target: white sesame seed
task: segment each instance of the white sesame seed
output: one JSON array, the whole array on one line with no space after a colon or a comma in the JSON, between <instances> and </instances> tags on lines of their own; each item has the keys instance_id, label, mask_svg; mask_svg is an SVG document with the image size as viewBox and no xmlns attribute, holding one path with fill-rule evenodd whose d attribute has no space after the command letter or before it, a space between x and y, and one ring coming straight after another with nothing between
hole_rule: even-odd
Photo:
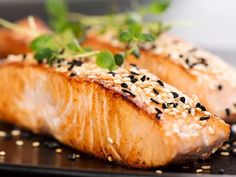
<instances>
[{"instance_id":1,"label":"white sesame seed","mask_svg":"<svg viewBox=\"0 0 236 177\"><path fill-rule=\"evenodd\" d=\"M17 146L23 146L24 144L25 143L21 140L17 140L16 143Z\"/></svg>"},{"instance_id":2,"label":"white sesame seed","mask_svg":"<svg viewBox=\"0 0 236 177\"><path fill-rule=\"evenodd\" d=\"M3 137L1 138L6 137L7 133L4 131L0 131L0 137Z\"/></svg>"},{"instance_id":3,"label":"white sesame seed","mask_svg":"<svg viewBox=\"0 0 236 177\"><path fill-rule=\"evenodd\" d=\"M211 166L207 165L203 165L201 168L204 170L210 170L211 168Z\"/></svg>"},{"instance_id":4,"label":"white sesame seed","mask_svg":"<svg viewBox=\"0 0 236 177\"><path fill-rule=\"evenodd\" d=\"M54 151L59 154L62 153L62 149L60 148L58 148Z\"/></svg>"},{"instance_id":5,"label":"white sesame seed","mask_svg":"<svg viewBox=\"0 0 236 177\"><path fill-rule=\"evenodd\" d=\"M225 156L229 156L231 154L228 152L220 152L220 155Z\"/></svg>"},{"instance_id":6,"label":"white sesame seed","mask_svg":"<svg viewBox=\"0 0 236 177\"><path fill-rule=\"evenodd\" d=\"M108 161L111 162L113 161L111 156L108 156Z\"/></svg>"},{"instance_id":7,"label":"white sesame seed","mask_svg":"<svg viewBox=\"0 0 236 177\"><path fill-rule=\"evenodd\" d=\"M0 156L5 156L6 154L6 152L4 151L0 151Z\"/></svg>"},{"instance_id":8,"label":"white sesame seed","mask_svg":"<svg viewBox=\"0 0 236 177\"><path fill-rule=\"evenodd\" d=\"M112 138L111 137L107 137L107 141L111 144L113 144L114 143Z\"/></svg>"},{"instance_id":9,"label":"white sesame seed","mask_svg":"<svg viewBox=\"0 0 236 177\"><path fill-rule=\"evenodd\" d=\"M40 146L40 142L36 141L32 143L32 146L35 147L39 147Z\"/></svg>"},{"instance_id":10,"label":"white sesame seed","mask_svg":"<svg viewBox=\"0 0 236 177\"><path fill-rule=\"evenodd\" d=\"M196 173L202 173L203 171L203 169L198 169L197 168Z\"/></svg>"},{"instance_id":11,"label":"white sesame seed","mask_svg":"<svg viewBox=\"0 0 236 177\"><path fill-rule=\"evenodd\" d=\"M160 174L164 173L163 172L162 170L156 170L155 173Z\"/></svg>"},{"instance_id":12,"label":"white sesame seed","mask_svg":"<svg viewBox=\"0 0 236 177\"><path fill-rule=\"evenodd\" d=\"M12 130L11 133L12 136L20 136L21 132L20 130L14 129L16 130Z\"/></svg>"}]
</instances>

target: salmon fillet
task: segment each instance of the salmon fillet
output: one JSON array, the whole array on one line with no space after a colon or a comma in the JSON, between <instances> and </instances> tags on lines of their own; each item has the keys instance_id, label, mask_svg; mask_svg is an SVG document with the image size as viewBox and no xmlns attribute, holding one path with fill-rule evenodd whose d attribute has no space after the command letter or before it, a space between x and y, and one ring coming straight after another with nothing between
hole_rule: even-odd
<instances>
[{"instance_id":1,"label":"salmon fillet","mask_svg":"<svg viewBox=\"0 0 236 177\"><path fill-rule=\"evenodd\" d=\"M30 42L36 37L41 34L48 33L49 33L49 29L45 23L39 18L34 16L32 21L32 17L28 17L30 18L25 18L16 22L16 26L17 24L20 28L24 28L21 31L17 30L8 29L4 28L0 28L0 57L4 58L5 57L10 54L19 54L26 53L31 51L29 47Z\"/></svg>"},{"instance_id":2,"label":"salmon fillet","mask_svg":"<svg viewBox=\"0 0 236 177\"><path fill-rule=\"evenodd\" d=\"M21 56L11 56L0 64L0 119L29 129L37 133L46 133L52 135L61 142L74 148L99 158L135 168L149 168L163 166L170 163L207 157L227 139L230 131L229 126L222 120L206 111L204 106L198 102L197 96L190 98L178 90L167 84L146 70L133 65L128 64L113 71L98 68L93 59L59 60L52 68L45 64L38 64L29 54L26 58Z\"/></svg>"},{"instance_id":3,"label":"salmon fillet","mask_svg":"<svg viewBox=\"0 0 236 177\"><path fill-rule=\"evenodd\" d=\"M140 46L142 49L140 59L136 59L132 56L128 56L128 62L137 64L139 66L147 69L164 81L188 94L186 95L191 95L196 94L199 98L201 103L205 105L208 111L213 113L227 121L236 121L236 78L234 77L236 73L235 69L227 64L220 58L208 52L198 48L180 39L167 34L162 34L157 40L152 43ZM89 32L87 39L84 43L84 46L90 46L96 49L102 50L103 49L109 49L115 53L123 50L125 46L119 42L115 33L111 31L104 34L98 34L95 32Z\"/></svg>"}]
</instances>

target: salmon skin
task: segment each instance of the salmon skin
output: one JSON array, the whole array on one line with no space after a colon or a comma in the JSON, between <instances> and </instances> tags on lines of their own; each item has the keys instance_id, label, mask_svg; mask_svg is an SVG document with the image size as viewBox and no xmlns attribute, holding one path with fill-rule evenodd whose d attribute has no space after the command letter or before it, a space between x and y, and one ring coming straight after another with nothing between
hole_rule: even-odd
<instances>
[{"instance_id":1,"label":"salmon skin","mask_svg":"<svg viewBox=\"0 0 236 177\"><path fill-rule=\"evenodd\" d=\"M191 98L158 78L146 70L132 64L127 64L113 71L98 68L93 59L69 60L60 60L50 68L47 64L38 64L30 55L24 57L20 56L11 56L7 59L1 61L0 68L0 119L29 129L36 133L46 133L52 135L61 142L83 152L90 154L96 157L134 168L150 168L163 166L170 163L208 157L213 151L221 146L224 141L228 139L230 130L228 126L224 121L208 112L195 96Z\"/></svg>"},{"instance_id":2,"label":"salmon skin","mask_svg":"<svg viewBox=\"0 0 236 177\"><path fill-rule=\"evenodd\" d=\"M179 38L167 34L163 34L155 40L157 41L149 43L140 46L142 50L140 59L136 59L130 55L128 58L128 62L137 64L139 66L147 69L151 72L159 77L164 81L186 93L188 95L197 95L202 103L206 106L207 110L215 114L228 122L236 122L236 79L235 77L236 73L235 69L227 64L220 58L208 52L198 48L191 44ZM125 46L119 42L116 32L109 31L103 34L97 34L94 30L90 32L89 31L87 39L84 43L84 46L91 46L95 49L109 49L115 53L123 50Z\"/></svg>"}]
</instances>

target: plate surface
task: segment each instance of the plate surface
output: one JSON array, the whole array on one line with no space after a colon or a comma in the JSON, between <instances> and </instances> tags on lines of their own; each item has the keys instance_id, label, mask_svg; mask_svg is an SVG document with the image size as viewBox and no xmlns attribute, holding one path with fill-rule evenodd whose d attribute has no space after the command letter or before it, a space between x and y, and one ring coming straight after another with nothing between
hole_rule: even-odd
<instances>
[{"instance_id":1,"label":"plate surface","mask_svg":"<svg viewBox=\"0 0 236 177\"><path fill-rule=\"evenodd\" d=\"M156 176L156 169L146 170L129 169L121 166L103 161L75 151L68 147L62 145L50 137L44 136L34 135L29 132L24 130L20 130L20 136L18 131L11 131L18 129L10 125L4 123L0 123L0 131L6 132L7 136L0 139L0 151L3 151L7 154L4 156L0 156L0 173L14 173L16 176L22 174L42 175L69 176L120 176ZM208 159L204 161L198 160L199 161L182 164L177 164L157 170L161 170L164 172L159 176L196 176L196 169L201 169L202 165L212 168L208 170L203 170L203 174L236 174L236 156L233 155L233 149L236 144L234 146L234 137L232 136L225 146L225 150L220 150L218 151ZM71 154L78 154L81 156L75 160L71 160ZM221 155L221 152L229 152L230 156L225 156ZM37 147L33 147L33 142L38 142L41 144ZM25 143L20 146L16 144L20 142ZM55 151L62 151L60 154Z\"/></svg>"}]
</instances>

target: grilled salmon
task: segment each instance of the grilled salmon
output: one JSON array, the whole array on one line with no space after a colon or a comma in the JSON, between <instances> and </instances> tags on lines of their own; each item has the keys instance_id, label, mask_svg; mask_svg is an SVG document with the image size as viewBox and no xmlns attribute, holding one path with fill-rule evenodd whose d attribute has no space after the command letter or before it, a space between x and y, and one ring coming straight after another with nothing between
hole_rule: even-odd
<instances>
[{"instance_id":1,"label":"grilled salmon","mask_svg":"<svg viewBox=\"0 0 236 177\"><path fill-rule=\"evenodd\" d=\"M81 151L102 159L135 168L149 168L163 166L169 163L208 157L214 149L220 147L224 141L228 139L229 133L229 125L219 118L206 111L205 107L199 102L196 96L190 97L162 81L157 77L146 70L132 64L127 64L113 71L97 67L93 59L60 60L50 68L47 64L39 64L29 55L25 57L20 56L11 56L0 64L0 119L29 129L37 133L48 133L63 143Z\"/></svg>"},{"instance_id":2,"label":"grilled salmon","mask_svg":"<svg viewBox=\"0 0 236 177\"><path fill-rule=\"evenodd\" d=\"M162 34L156 41L140 46L142 50L140 59L136 59L130 55L128 58L128 62L137 64L139 66L147 69L159 77L164 81L186 93L188 95L197 95L208 111L213 113L227 121L236 121L236 78L234 77L236 73L235 69L227 64L220 58L208 52L198 48L189 43L188 43L181 39L172 36L168 34ZM125 46L118 41L116 33L111 31L104 34L98 34L95 32L90 32L83 46L91 46L95 49L107 49L112 51L115 53L123 50Z\"/></svg>"},{"instance_id":3,"label":"grilled salmon","mask_svg":"<svg viewBox=\"0 0 236 177\"><path fill-rule=\"evenodd\" d=\"M47 26L40 18L36 17L30 17L22 19L16 22L17 27L13 30L13 29L0 28L0 57L5 57L9 54L19 54L26 53L30 51L29 45L32 40L36 37L41 34L47 33L49 32L49 28Z\"/></svg>"}]
</instances>

